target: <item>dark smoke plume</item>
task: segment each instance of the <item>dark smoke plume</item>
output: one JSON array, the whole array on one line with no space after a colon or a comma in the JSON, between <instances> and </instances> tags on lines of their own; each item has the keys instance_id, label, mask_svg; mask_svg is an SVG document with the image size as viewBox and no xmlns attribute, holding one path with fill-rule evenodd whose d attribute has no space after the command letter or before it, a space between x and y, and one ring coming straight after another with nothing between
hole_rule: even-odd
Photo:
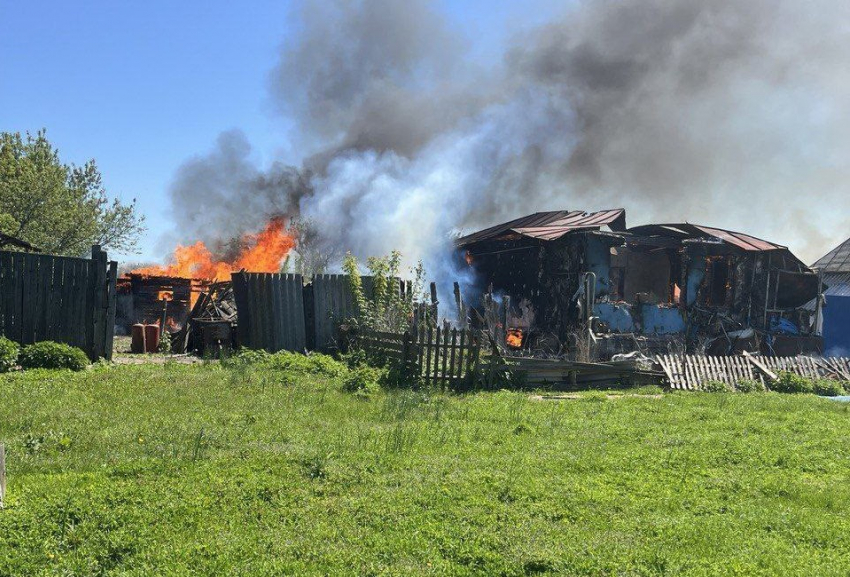
<instances>
[{"instance_id":1,"label":"dark smoke plume","mask_svg":"<svg viewBox=\"0 0 850 577\"><path fill-rule=\"evenodd\" d=\"M250 165L245 139L228 133L211 156L190 161L178 174L172 192L177 213L192 213L199 231L211 223L230 232L259 228L258 214L296 210L316 225L326 244L367 256L399 248L410 258L440 263L451 231L472 229L541 209L627 207L630 224L683 220L742 230L789 245L808 261L847 236L850 178L850 69L844 64L850 51L850 4L835 0L810 3L758 0L640 0L580 2L541 27L518 32L498 62L473 62L467 50L470 41L450 26L428 0L340 0L302 4L300 33L283 47L269 84L276 107L296 124L295 142L307 152L301 168L275 166L264 172ZM199 208L192 204L198 190L214 193Z\"/></svg>"}]
</instances>

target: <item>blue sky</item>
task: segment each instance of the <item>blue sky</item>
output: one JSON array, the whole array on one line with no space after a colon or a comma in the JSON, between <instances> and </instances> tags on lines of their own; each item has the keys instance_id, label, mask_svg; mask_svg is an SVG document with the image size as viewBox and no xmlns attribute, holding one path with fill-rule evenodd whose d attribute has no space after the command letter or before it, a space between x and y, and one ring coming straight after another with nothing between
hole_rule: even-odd
<instances>
[{"instance_id":1,"label":"blue sky","mask_svg":"<svg viewBox=\"0 0 850 577\"><path fill-rule=\"evenodd\" d=\"M288 120L274 114L268 100L267 76L276 61L280 45L296 26L292 3L261 0L247 2L199 1L169 2L60 2L0 0L0 130L25 132L44 128L65 162L82 163L93 157L98 161L108 192L125 200L136 198L150 228L141 245L141 255L112 255L119 258L137 260L162 260L163 254L157 239L174 226L168 204L167 188L176 168L186 159L209 151L219 132L237 127L245 132L264 164L277 157L295 163L299 156L287 146ZM499 53L503 40L519 27L544 20L550 3L540 0L524 3L479 0L443 1L438 5L450 21L464 30L476 55L488 59Z\"/></svg>"}]
</instances>

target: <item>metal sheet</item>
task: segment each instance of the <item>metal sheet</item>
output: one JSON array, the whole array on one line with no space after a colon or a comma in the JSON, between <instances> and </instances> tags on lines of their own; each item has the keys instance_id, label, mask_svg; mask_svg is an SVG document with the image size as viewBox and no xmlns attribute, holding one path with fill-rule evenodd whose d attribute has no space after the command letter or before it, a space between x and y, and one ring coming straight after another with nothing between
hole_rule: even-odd
<instances>
[{"instance_id":1,"label":"metal sheet","mask_svg":"<svg viewBox=\"0 0 850 577\"><path fill-rule=\"evenodd\" d=\"M621 208L589 213L582 211L559 211L539 212L488 228L463 237L457 240L457 246L464 246L487 240L491 240L510 233L547 241L555 240L572 231L579 230L597 230L606 225L613 230L623 230L625 226L625 210Z\"/></svg>"},{"instance_id":2,"label":"metal sheet","mask_svg":"<svg viewBox=\"0 0 850 577\"><path fill-rule=\"evenodd\" d=\"M759 251L782 250L788 247L757 238L747 234L706 226L687 223L674 223L672 224L661 224L645 225L631 228L627 231L635 235L656 235L682 239L691 238L712 238L732 245L747 251Z\"/></svg>"},{"instance_id":3,"label":"metal sheet","mask_svg":"<svg viewBox=\"0 0 850 577\"><path fill-rule=\"evenodd\" d=\"M816 262L811 266L827 273L850 273L850 239L847 239Z\"/></svg>"}]
</instances>

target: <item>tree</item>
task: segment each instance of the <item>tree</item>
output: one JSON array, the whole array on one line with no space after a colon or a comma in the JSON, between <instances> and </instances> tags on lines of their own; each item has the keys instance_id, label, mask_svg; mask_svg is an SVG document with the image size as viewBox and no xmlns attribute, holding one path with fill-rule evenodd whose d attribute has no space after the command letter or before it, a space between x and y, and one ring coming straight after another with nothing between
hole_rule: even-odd
<instances>
[{"instance_id":1,"label":"tree","mask_svg":"<svg viewBox=\"0 0 850 577\"><path fill-rule=\"evenodd\" d=\"M47 140L45 129L34 136L27 132L25 139L20 133L0 132L0 231L26 241L48 253L77 256L85 255L93 244L124 252L134 252L139 236L144 229L143 218L137 212L135 198L129 205L108 197L95 161L91 160L81 167L60 162L58 151Z\"/></svg>"},{"instance_id":2,"label":"tree","mask_svg":"<svg viewBox=\"0 0 850 577\"><path fill-rule=\"evenodd\" d=\"M324 246L315 224L312 220L293 217L290 221L287 231L296 241L295 258L291 259L289 254L281 268L281 272L292 272L300 274L304 277L325 273L332 262L336 260L338 254L335 248Z\"/></svg>"}]
</instances>

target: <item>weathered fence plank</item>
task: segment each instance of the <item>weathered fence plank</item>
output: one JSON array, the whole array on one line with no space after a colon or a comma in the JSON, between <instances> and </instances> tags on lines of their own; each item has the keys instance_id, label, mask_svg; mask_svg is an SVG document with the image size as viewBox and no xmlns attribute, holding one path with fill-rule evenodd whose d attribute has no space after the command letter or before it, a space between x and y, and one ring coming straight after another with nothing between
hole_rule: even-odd
<instances>
[{"instance_id":1,"label":"weathered fence plank","mask_svg":"<svg viewBox=\"0 0 850 577\"><path fill-rule=\"evenodd\" d=\"M101 357L111 359L114 327L114 315L108 312L115 307L117 262L107 262L107 255L98 247L93 247L92 260L41 254L0 251L0 334L24 345L39 341L52 340L80 347L93 360Z\"/></svg>"},{"instance_id":2,"label":"weathered fence plank","mask_svg":"<svg viewBox=\"0 0 850 577\"><path fill-rule=\"evenodd\" d=\"M303 351L307 348L305 328L305 321L302 276L297 274L255 273L240 272L232 274L234 296L239 313L238 328L239 343L243 346L255 349L263 349L274 352L280 350Z\"/></svg>"},{"instance_id":3,"label":"weathered fence plank","mask_svg":"<svg viewBox=\"0 0 850 577\"><path fill-rule=\"evenodd\" d=\"M808 378L836 378L840 380L850 380L850 373L841 367L850 366L850 359L842 358L784 357L757 356L746 354L742 356L663 355L659 355L656 360L663 368L672 388L687 390L701 390L705 382L712 380L718 380L732 386L744 379L756 380L768 385L777 378L777 373L786 371Z\"/></svg>"}]
</instances>

